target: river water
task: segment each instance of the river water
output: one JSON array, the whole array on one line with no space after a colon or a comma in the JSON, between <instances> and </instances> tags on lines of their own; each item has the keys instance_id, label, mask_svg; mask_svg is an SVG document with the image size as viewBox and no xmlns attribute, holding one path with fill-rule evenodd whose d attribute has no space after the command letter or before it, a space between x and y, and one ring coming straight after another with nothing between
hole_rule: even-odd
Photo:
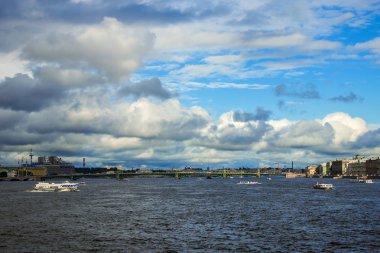
<instances>
[{"instance_id":1,"label":"river water","mask_svg":"<svg viewBox=\"0 0 380 253\"><path fill-rule=\"evenodd\" d=\"M380 179L373 184L350 183L347 179L323 179L324 183L333 183L336 189L331 191L316 190L311 187L318 179L286 179L282 177L273 177L271 181L263 177L259 179L247 178L243 179L261 181L262 185L238 185L239 179L229 179L215 178L211 179L187 178L177 180L170 178L133 178L123 181L112 179L83 179L87 184L80 187L80 192L32 192L35 182L0 182L0 252L380 252Z\"/></svg>"}]
</instances>

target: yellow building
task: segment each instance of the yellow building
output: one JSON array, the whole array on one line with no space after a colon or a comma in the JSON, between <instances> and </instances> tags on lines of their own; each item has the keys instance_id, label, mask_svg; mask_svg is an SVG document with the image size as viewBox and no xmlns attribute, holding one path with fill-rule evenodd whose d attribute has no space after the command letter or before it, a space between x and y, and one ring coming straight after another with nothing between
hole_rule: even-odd
<instances>
[{"instance_id":1,"label":"yellow building","mask_svg":"<svg viewBox=\"0 0 380 253\"><path fill-rule=\"evenodd\" d=\"M318 166L316 165L309 165L311 166L307 166L306 169L306 173L308 177L311 177L317 174L317 170Z\"/></svg>"},{"instance_id":2,"label":"yellow building","mask_svg":"<svg viewBox=\"0 0 380 253\"><path fill-rule=\"evenodd\" d=\"M22 168L18 168L14 169L15 173L14 172L15 176L46 176L47 174L47 168L43 167L20 167Z\"/></svg>"}]
</instances>

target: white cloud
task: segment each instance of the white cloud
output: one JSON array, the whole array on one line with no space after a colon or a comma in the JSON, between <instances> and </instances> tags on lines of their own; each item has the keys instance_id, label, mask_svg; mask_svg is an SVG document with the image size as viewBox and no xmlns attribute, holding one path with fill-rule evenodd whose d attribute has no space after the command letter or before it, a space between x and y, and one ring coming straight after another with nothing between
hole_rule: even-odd
<instances>
[{"instance_id":1,"label":"white cloud","mask_svg":"<svg viewBox=\"0 0 380 253\"><path fill-rule=\"evenodd\" d=\"M203 137L201 141L201 145L222 150L245 150L249 149L252 143L259 142L263 138L267 131L270 131L271 127L263 121L254 120L240 121L236 121L234 118L234 112L229 112L222 115L216 123L210 124L207 128L203 130Z\"/></svg>"},{"instance_id":2,"label":"white cloud","mask_svg":"<svg viewBox=\"0 0 380 253\"><path fill-rule=\"evenodd\" d=\"M131 137L176 140L190 139L197 136L199 129L205 126L210 119L207 113L202 109L198 107L187 108L183 106L175 99L168 99L164 101L154 101L143 98L131 103L121 102L114 104L110 104L106 96L95 95L99 99L81 98L79 94L72 103L53 106L38 113L31 115L28 127L31 131L42 133L74 133L97 134L105 134L112 135L116 137ZM45 124L46 120L49 120L50 124Z\"/></svg>"},{"instance_id":3,"label":"white cloud","mask_svg":"<svg viewBox=\"0 0 380 253\"><path fill-rule=\"evenodd\" d=\"M6 78L4 77L12 77L17 74L20 73L27 74L31 75L31 73L26 67L26 66L28 62L24 60L21 60L19 57L20 52L18 50L7 53L1 53L0 51L0 81L4 79Z\"/></svg>"},{"instance_id":4,"label":"white cloud","mask_svg":"<svg viewBox=\"0 0 380 253\"><path fill-rule=\"evenodd\" d=\"M363 119L356 117L354 118L346 113L340 112L335 112L337 113L332 113L328 115L320 121L324 124L328 123L334 130L335 134L334 139L334 143L337 145L341 145L348 142L354 142L361 135L368 131L366 123Z\"/></svg>"},{"instance_id":5,"label":"white cloud","mask_svg":"<svg viewBox=\"0 0 380 253\"><path fill-rule=\"evenodd\" d=\"M279 131L271 133L266 140L269 142L270 146L280 147L297 148L306 148L311 149L316 146L320 147L327 146L331 142L334 137L334 132L331 126L327 124L319 124L315 121L299 121L292 124L287 125L282 127Z\"/></svg>"},{"instance_id":6,"label":"white cloud","mask_svg":"<svg viewBox=\"0 0 380 253\"><path fill-rule=\"evenodd\" d=\"M56 65L57 63L60 67L72 69L84 69L91 73L95 71L104 76L113 82L118 82L126 79L134 71L141 67L143 58L146 57L153 47L154 35L142 29L129 29L114 18L105 17L101 24L92 26L86 26L71 32L62 32L40 36L28 43L24 50L23 56L28 59L38 64L45 63Z\"/></svg>"},{"instance_id":7,"label":"white cloud","mask_svg":"<svg viewBox=\"0 0 380 253\"><path fill-rule=\"evenodd\" d=\"M297 33L298 34L294 34L279 36L274 36L257 38L247 42L246 45L251 48L257 49L264 48L268 48L289 47L299 46L304 45L307 40L307 39L305 35Z\"/></svg>"},{"instance_id":8,"label":"white cloud","mask_svg":"<svg viewBox=\"0 0 380 253\"><path fill-rule=\"evenodd\" d=\"M356 49L363 50L367 50L379 55L380 55L380 37L378 37L374 39L366 42L360 43L355 44L354 48Z\"/></svg>"},{"instance_id":9,"label":"white cloud","mask_svg":"<svg viewBox=\"0 0 380 253\"><path fill-rule=\"evenodd\" d=\"M265 61L257 64L258 66L262 66L268 69L273 70L290 70L308 67L319 64L324 63L324 61L320 59L298 59L296 60L290 60L282 61L284 60L274 61Z\"/></svg>"}]
</instances>

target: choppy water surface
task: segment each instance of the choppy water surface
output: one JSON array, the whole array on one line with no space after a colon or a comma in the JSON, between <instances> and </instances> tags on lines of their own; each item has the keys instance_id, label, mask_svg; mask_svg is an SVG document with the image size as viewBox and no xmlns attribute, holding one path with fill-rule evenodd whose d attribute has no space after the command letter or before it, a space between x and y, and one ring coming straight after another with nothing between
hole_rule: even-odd
<instances>
[{"instance_id":1,"label":"choppy water surface","mask_svg":"<svg viewBox=\"0 0 380 253\"><path fill-rule=\"evenodd\" d=\"M380 252L380 180L373 184L356 184L344 179L339 180L327 179L322 182L333 183L336 189L332 191L315 190L311 187L318 179L288 179L277 177L270 181L260 177L261 185L236 185L242 179L227 179L215 178L211 180L192 178L178 180L166 178L136 178L125 181L118 181L114 179L85 179L87 184L80 187L80 192L30 192L36 182L0 182L0 252L256 252Z\"/></svg>"}]
</instances>

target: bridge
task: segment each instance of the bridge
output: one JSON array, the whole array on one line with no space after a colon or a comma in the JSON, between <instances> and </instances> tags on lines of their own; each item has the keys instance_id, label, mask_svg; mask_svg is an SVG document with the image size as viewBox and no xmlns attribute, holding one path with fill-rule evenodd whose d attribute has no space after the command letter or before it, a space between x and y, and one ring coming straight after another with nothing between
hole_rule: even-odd
<instances>
[{"instance_id":1,"label":"bridge","mask_svg":"<svg viewBox=\"0 0 380 253\"><path fill-rule=\"evenodd\" d=\"M122 172L108 173L86 174L74 174L56 175L44 176L36 177L36 180L40 180L61 179L65 178L69 179L74 180L81 178L113 178L120 179L136 177L170 177L178 179L188 177L220 177L224 178L233 177L257 177L266 176L283 175L276 173L260 173L260 171L256 172L241 171L240 172L224 170L222 171L218 171L196 172L176 171L154 172Z\"/></svg>"}]
</instances>

